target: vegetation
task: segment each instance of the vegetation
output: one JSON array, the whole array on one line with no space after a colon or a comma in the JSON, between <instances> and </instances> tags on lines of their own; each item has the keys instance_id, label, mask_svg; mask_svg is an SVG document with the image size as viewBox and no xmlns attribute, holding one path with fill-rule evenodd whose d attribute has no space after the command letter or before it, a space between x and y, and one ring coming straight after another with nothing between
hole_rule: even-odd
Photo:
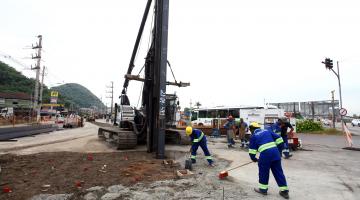
<instances>
[{"instance_id":1,"label":"vegetation","mask_svg":"<svg viewBox=\"0 0 360 200\"><path fill-rule=\"evenodd\" d=\"M321 123L322 122L315 121L308 119L304 119L306 120L298 120L296 124L297 126L297 132L301 133L302 132L309 132L320 131L324 131L324 129Z\"/></svg>"},{"instance_id":2,"label":"vegetation","mask_svg":"<svg viewBox=\"0 0 360 200\"><path fill-rule=\"evenodd\" d=\"M35 86L35 80L33 79L29 79L13 68L4 63L0 61L0 91L3 92L22 92L30 94Z\"/></svg>"},{"instance_id":3,"label":"vegetation","mask_svg":"<svg viewBox=\"0 0 360 200\"><path fill-rule=\"evenodd\" d=\"M35 85L35 79L31 78L28 78L22 74L12 67L0 61L0 92L22 92L31 95L33 95L33 93ZM50 98L50 93L47 87L45 85L43 91L43 96L44 102L48 102Z\"/></svg>"},{"instance_id":4,"label":"vegetation","mask_svg":"<svg viewBox=\"0 0 360 200\"><path fill-rule=\"evenodd\" d=\"M58 103L65 104L65 107L70 108L89 108L93 106L100 108L105 107L100 100L86 88L78 84L71 83L49 89L45 85L43 91L43 103L50 103L50 91L55 90L59 91ZM21 92L33 95L35 84L35 80L31 78L28 78L22 74L12 67L0 61L0 92Z\"/></svg>"},{"instance_id":5,"label":"vegetation","mask_svg":"<svg viewBox=\"0 0 360 200\"><path fill-rule=\"evenodd\" d=\"M80 108L89 108L94 106L98 108L102 108L105 107L103 103L92 93L86 88L79 84L73 83L69 83L60 86L51 88L51 90L54 90L59 92L59 98L65 102L59 102L61 103L65 103L67 107Z\"/></svg>"}]
</instances>

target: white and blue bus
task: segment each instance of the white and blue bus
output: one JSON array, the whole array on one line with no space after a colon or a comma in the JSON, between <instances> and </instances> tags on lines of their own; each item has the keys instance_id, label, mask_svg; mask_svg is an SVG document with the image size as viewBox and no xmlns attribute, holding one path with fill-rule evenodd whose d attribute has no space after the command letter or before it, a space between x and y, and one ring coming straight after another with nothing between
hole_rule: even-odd
<instances>
[{"instance_id":1,"label":"white and blue bus","mask_svg":"<svg viewBox=\"0 0 360 200\"><path fill-rule=\"evenodd\" d=\"M196 126L213 127L218 127L222 125L226 121L227 117L231 115L235 120L237 124L240 120L242 117L244 121L249 124L252 122L256 122L263 126L265 124L272 123L276 119L284 116L284 109L279 109L275 106L234 106L230 107L222 106L218 106L216 107L206 108L202 108L194 109L192 113L192 125Z\"/></svg>"}]
</instances>

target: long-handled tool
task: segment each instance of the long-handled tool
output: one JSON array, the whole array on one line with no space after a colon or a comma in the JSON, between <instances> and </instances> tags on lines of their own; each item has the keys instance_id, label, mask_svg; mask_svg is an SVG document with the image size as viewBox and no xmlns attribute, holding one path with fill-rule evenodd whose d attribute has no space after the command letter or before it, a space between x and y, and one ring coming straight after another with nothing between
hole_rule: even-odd
<instances>
[{"instance_id":1,"label":"long-handled tool","mask_svg":"<svg viewBox=\"0 0 360 200\"><path fill-rule=\"evenodd\" d=\"M185 161L185 169L187 169L191 171L192 169L192 161L190 156L191 154L191 147L188 155L187 153L188 157L189 156Z\"/></svg>"},{"instance_id":2,"label":"long-handled tool","mask_svg":"<svg viewBox=\"0 0 360 200\"><path fill-rule=\"evenodd\" d=\"M253 161L246 163L235 167L221 172L219 174L219 179L223 179L227 177L228 176L228 172L235 169L245 166L249 164L253 163Z\"/></svg>"}]
</instances>

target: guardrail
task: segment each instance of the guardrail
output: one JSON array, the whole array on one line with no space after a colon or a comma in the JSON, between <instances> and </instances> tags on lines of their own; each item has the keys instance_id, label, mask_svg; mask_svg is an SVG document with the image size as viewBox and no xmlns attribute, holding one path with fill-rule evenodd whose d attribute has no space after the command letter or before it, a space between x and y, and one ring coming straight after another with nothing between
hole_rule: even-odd
<instances>
[{"instance_id":1,"label":"guardrail","mask_svg":"<svg viewBox=\"0 0 360 200\"><path fill-rule=\"evenodd\" d=\"M0 141L8 140L16 138L30 136L42 133L52 132L52 131L56 130L56 127L50 124L51 125L36 125L19 127L1 128L0 129Z\"/></svg>"}]
</instances>

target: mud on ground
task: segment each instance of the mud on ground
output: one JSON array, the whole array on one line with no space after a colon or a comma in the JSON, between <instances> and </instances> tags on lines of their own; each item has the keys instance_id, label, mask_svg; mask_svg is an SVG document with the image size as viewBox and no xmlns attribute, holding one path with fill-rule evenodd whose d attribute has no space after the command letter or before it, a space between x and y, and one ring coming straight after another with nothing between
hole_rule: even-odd
<instances>
[{"instance_id":1,"label":"mud on ground","mask_svg":"<svg viewBox=\"0 0 360 200\"><path fill-rule=\"evenodd\" d=\"M152 154L144 152L122 152L100 153L84 153L62 152L55 152L53 153L43 153L28 155L16 155L8 154L0 156L0 163L2 170L0 174L0 185L2 190L7 187L11 189L11 193L0 192L0 199L5 199L20 200L27 199L40 194L74 194L75 200L77 195L83 193L83 190L96 186L108 186L120 184L126 186L134 185L137 183L147 183L162 180L175 179L175 169L166 167L162 164L162 160L155 159Z\"/></svg>"}]
</instances>

